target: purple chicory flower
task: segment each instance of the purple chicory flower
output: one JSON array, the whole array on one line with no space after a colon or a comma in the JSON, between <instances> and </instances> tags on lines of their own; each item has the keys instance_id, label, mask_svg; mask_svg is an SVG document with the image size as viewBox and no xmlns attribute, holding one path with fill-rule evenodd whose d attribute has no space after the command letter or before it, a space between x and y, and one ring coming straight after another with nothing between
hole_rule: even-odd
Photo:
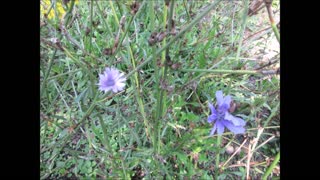
<instances>
[{"instance_id":1,"label":"purple chicory flower","mask_svg":"<svg viewBox=\"0 0 320 180\"><path fill-rule=\"evenodd\" d=\"M235 134L241 134L245 132L245 128L244 127L246 123L243 119L234 116L229 113L228 111L230 107L231 100L231 96L228 95L224 97L222 91L217 91L216 93L217 105L217 109L215 109L213 105L209 102L209 108L211 109L211 113L212 113L208 118L208 122L210 123L214 123L214 125L210 133L210 136L214 134L216 130L219 135L221 135L224 131L225 127Z\"/></svg>"},{"instance_id":2,"label":"purple chicory flower","mask_svg":"<svg viewBox=\"0 0 320 180\"><path fill-rule=\"evenodd\" d=\"M112 67L110 68L107 67L103 73L98 75L100 77L98 85L99 85L99 89L100 91L104 91L105 93L111 90L115 93L124 89L125 85L124 81L126 81L126 79L123 73L116 69Z\"/></svg>"}]
</instances>

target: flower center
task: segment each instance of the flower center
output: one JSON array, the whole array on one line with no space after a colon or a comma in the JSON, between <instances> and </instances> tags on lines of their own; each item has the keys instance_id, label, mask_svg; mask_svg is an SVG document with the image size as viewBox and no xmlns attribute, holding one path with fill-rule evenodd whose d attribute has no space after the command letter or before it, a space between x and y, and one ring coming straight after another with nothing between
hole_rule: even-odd
<instances>
[{"instance_id":1,"label":"flower center","mask_svg":"<svg viewBox=\"0 0 320 180\"><path fill-rule=\"evenodd\" d=\"M223 120L225 116L225 112L224 111L220 111L218 110L217 116L217 120Z\"/></svg>"},{"instance_id":2,"label":"flower center","mask_svg":"<svg viewBox=\"0 0 320 180\"><path fill-rule=\"evenodd\" d=\"M111 86L115 85L115 81L114 80L110 75L105 83L106 86Z\"/></svg>"}]
</instances>

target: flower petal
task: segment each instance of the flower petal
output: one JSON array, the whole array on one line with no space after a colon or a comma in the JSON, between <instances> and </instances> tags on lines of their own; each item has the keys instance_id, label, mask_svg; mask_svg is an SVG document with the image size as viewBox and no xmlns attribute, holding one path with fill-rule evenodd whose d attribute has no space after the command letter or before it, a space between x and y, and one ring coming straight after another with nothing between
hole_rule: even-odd
<instances>
[{"instance_id":1,"label":"flower petal","mask_svg":"<svg viewBox=\"0 0 320 180\"><path fill-rule=\"evenodd\" d=\"M231 96L227 95L228 96L223 97L223 93L222 91L218 91L216 92L216 96L218 107L218 109L221 111L227 111L230 107L231 100Z\"/></svg>"},{"instance_id":2,"label":"flower petal","mask_svg":"<svg viewBox=\"0 0 320 180\"><path fill-rule=\"evenodd\" d=\"M224 103L227 107L225 108L229 109L230 108L231 98L231 97L232 96L228 95L224 97L223 105Z\"/></svg>"},{"instance_id":3,"label":"flower petal","mask_svg":"<svg viewBox=\"0 0 320 180\"><path fill-rule=\"evenodd\" d=\"M111 68L107 68L109 67L105 68L104 74L106 75L107 74L111 71Z\"/></svg>"},{"instance_id":4,"label":"flower petal","mask_svg":"<svg viewBox=\"0 0 320 180\"><path fill-rule=\"evenodd\" d=\"M220 135L223 133L225 128L223 123L220 121L216 121L216 123L215 123L217 126L217 133Z\"/></svg>"},{"instance_id":5,"label":"flower petal","mask_svg":"<svg viewBox=\"0 0 320 180\"><path fill-rule=\"evenodd\" d=\"M210 133L210 136L212 136L215 132L217 128L216 124L215 124L212 129Z\"/></svg>"},{"instance_id":6,"label":"flower petal","mask_svg":"<svg viewBox=\"0 0 320 180\"><path fill-rule=\"evenodd\" d=\"M217 112L214 107L210 102L209 105L210 110L211 108L211 113L212 113L208 118L208 122L211 123L216 120L217 116Z\"/></svg>"},{"instance_id":7,"label":"flower petal","mask_svg":"<svg viewBox=\"0 0 320 180\"><path fill-rule=\"evenodd\" d=\"M223 93L222 91L217 91L216 93L216 97L218 106L221 106L223 103L224 102Z\"/></svg>"},{"instance_id":8,"label":"flower petal","mask_svg":"<svg viewBox=\"0 0 320 180\"><path fill-rule=\"evenodd\" d=\"M235 126L245 126L246 122L242 119L234 116L229 113L230 112L225 112L225 116L224 119L227 120L231 121Z\"/></svg>"},{"instance_id":9,"label":"flower petal","mask_svg":"<svg viewBox=\"0 0 320 180\"><path fill-rule=\"evenodd\" d=\"M214 107L211 103L209 103L209 107L211 110L212 114L216 114L217 112Z\"/></svg>"},{"instance_id":10,"label":"flower petal","mask_svg":"<svg viewBox=\"0 0 320 180\"><path fill-rule=\"evenodd\" d=\"M122 83L120 82L116 84L116 85L121 92L125 86L125 83Z\"/></svg>"},{"instance_id":11,"label":"flower petal","mask_svg":"<svg viewBox=\"0 0 320 180\"><path fill-rule=\"evenodd\" d=\"M208 120L207 118L208 123L212 123L216 120L217 116L216 114L211 114L208 118Z\"/></svg>"},{"instance_id":12,"label":"flower petal","mask_svg":"<svg viewBox=\"0 0 320 180\"><path fill-rule=\"evenodd\" d=\"M117 86L113 86L111 87L113 92L116 93L119 91Z\"/></svg>"},{"instance_id":13,"label":"flower petal","mask_svg":"<svg viewBox=\"0 0 320 180\"><path fill-rule=\"evenodd\" d=\"M234 124L227 120L223 120L220 122L224 124L224 126L225 126L232 132L235 134L243 134L245 132L245 128L241 126L235 126Z\"/></svg>"}]
</instances>

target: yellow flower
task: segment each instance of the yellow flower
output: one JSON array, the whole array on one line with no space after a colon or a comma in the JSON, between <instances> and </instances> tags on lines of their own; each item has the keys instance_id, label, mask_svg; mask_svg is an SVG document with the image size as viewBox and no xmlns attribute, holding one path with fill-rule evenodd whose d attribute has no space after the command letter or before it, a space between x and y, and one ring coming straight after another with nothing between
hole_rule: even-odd
<instances>
[{"instance_id":1,"label":"yellow flower","mask_svg":"<svg viewBox=\"0 0 320 180\"><path fill-rule=\"evenodd\" d=\"M61 18L65 13L66 12L63 7L62 4L57 2L57 10L59 18L61 19Z\"/></svg>"},{"instance_id":2,"label":"yellow flower","mask_svg":"<svg viewBox=\"0 0 320 180\"><path fill-rule=\"evenodd\" d=\"M40 3L40 11L42 15L46 15L47 13L47 18L50 19L56 18L55 17L55 7L56 6L56 12L60 20L66 12L66 9L64 8L62 0L57 0L55 5L54 7L54 5L51 4L51 0L41 0ZM75 3L76 5L79 4L79 0L75 0ZM69 1L68 4L69 7L71 5L71 1ZM48 12L49 10L50 8L50 12Z\"/></svg>"}]
</instances>

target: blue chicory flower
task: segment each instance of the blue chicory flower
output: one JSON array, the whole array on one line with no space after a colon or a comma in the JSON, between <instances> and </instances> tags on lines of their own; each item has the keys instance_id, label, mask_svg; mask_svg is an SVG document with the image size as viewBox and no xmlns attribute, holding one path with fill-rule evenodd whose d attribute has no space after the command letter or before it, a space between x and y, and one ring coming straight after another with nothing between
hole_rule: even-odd
<instances>
[{"instance_id":1,"label":"blue chicory flower","mask_svg":"<svg viewBox=\"0 0 320 180\"><path fill-rule=\"evenodd\" d=\"M100 77L98 85L99 85L99 89L100 91L104 91L105 93L111 90L115 93L124 89L125 85L124 81L126 81L126 79L123 73L116 69L112 67L110 68L107 67L103 73L98 76Z\"/></svg>"},{"instance_id":2,"label":"blue chicory flower","mask_svg":"<svg viewBox=\"0 0 320 180\"><path fill-rule=\"evenodd\" d=\"M210 136L214 134L216 130L219 135L221 135L224 131L225 127L235 134L241 134L245 132L245 128L244 127L246 123L243 119L234 116L229 113L228 111L230 107L231 100L231 96L228 95L224 97L222 91L218 91L216 92L217 106L217 111L211 103L209 103L209 108L211 109L211 113L212 113L208 118L208 122L210 123L214 123L214 125L210 133Z\"/></svg>"}]
</instances>

